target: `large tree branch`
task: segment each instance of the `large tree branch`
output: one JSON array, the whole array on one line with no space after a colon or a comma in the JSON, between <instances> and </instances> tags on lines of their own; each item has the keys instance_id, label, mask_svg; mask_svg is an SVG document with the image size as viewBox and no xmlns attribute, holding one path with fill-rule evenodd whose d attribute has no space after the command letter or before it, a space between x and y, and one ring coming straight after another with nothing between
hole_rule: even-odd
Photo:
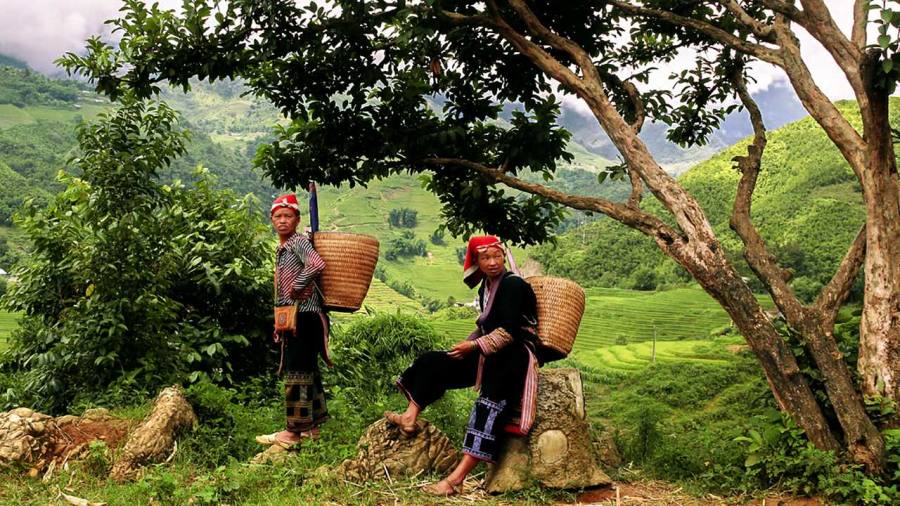
<instances>
[{"instance_id":1,"label":"large tree branch","mask_svg":"<svg viewBox=\"0 0 900 506\"><path fill-rule=\"evenodd\" d=\"M822 314L822 318L826 323L826 327L831 327L841 306L848 296L865 258L866 244L866 229L863 225L841 262L834 276L821 292L813 306L816 311Z\"/></svg>"},{"instance_id":2,"label":"large tree branch","mask_svg":"<svg viewBox=\"0 0 900 506\"><path fill-rule=\"evenodd\" d=\"M859 50L863 51L866 45L867 39L867 33L868 17L869 13L868 6L870 0L855 0L853 15L853 26L851 36L851 41Z\"/></svg>"},{"instance_id":3,"label":"large tree branch","mask_svg":"<svg viewBox=\"0 0 900 506\"><path fill-rule=\"evenodd\" d=\"M552 31L545 26L523 0L508 0L510 5L524 22L529 32L543 40L552 47L569 55L577 65L581 68L583 76L598 79L593 62L589 54L575 42ZM494 2L489 0L489 4Z\"/></svg>"},{"instance_id":4,"label":"large tree branch","mask_svg":"<svg viewBox=\"0 0 900 506\"><path fill-rule=\"evenodd\" d=\"M744 106L749 114L754 133L754 139L748 147L748 155L735 157L741 175L734 203L730 226L740 237L744 245L744 257L754 271L765 283L777 306L789 318L793 320L803 318L803 307L788 283L788 276L768 250L764 240L752 222L751 213L752 197L761 167L761 160L767 141L761 112L746 87L745 79L741 71L737 70L732 74L731 79Z\"/></svg>"},{"instance_id":5,"label":"large tree branch","mask_svg":"<svg viewBox=\"0 0 900 506\"><path fill-rule=\"evenodd\" d=\"M509 3L524 22L530 33L544 41L552 47L569 55L582 71L582 76L589 80L598 81L606 84L608 89L619 87L625 92L634 110L634 117L631 123L632 128L639 132L645 119L645 109L643 101L637 88L632 82L623 80L614 74L600 71L593 63L591 57L583 48L573 41L554 32L544 25L523 0L509 0Z\"/></svg>"},{"instance_id":6,"label":"large tree branch","mask_svg":"<svg viewBox=\"0 0 900 506\"><path fill-rule=\"evenodd\" d=\"M452 166L461 167L480 174L496 182L502 183L510 187L530 194L542 196L554 202L576 209L602 213L624 224L634 228L653 238L666 253L673 245L682 243L683 239L677 231L658 218L639 209L597 197L570 195L537 183L528 182L506 173L500 169L489 167L479 163L464 159L435 157L423 160L424 163L435 166Z\"/></svg>"},{"instance_id":7,"label":"large tree branch","mask_svg":"<svg viewBox=\"0 0 900 506\"><path fill-rule=\"evenodd\" d=\"M853 169L857 176L861 178L861 171L865 164L865 142L860 135L816 84L807 65L802 59L798 40L790 29L789 21L782 16L776 16L775 28L776 36L782 49L783 67L794 89L805 108L823 129ZM860 101L859 106L862 108L866 105Z\"/></svg>"},{"instance_id":8,"label":"large tree branch","mask_svg":"<svg viewBox=\"0 0 900 506\"><path fill-rule=\"evenodd\" d=\"M643 188L642 182L639 174L629 168L627 170L631 185L631 192L627 204L629 207L638 208L642 200Z\"/></svg>"},{"instance_id":9,"label":"large tree branch","mask_svg":"<svg viewBox=\"0 0 900 506\"><path fill-rule=\"evenodd\" d=\"M692 29L704 34L721 43L733 48L742 53L754 56L764 61L781 66L781 56L779 50L745 40L714 25L700 20L675 14L669 11L659 9L642 7L620 0L609 0L609 4L633 15L658 19L662 20L674 25ZM752 30L750 26L746 27Z\"/></svg>"},{"instance_id":10,"label":"large tree branch","mask_svg":"<svg viewBox=\"0 0 900 506\"><path fill-rule=\"evenodd\" d=\"M638 134L641 130L646 118L646 111L644 102L640 95L640 93L635 84L629 80L623 80L613 73L598 68L598 73L602 82L606 85L607 89L611 90L618 87L624 91L634 110L634 116L631 120L630 125Z\"/></svg>"},{"instance_id":11,"label":"large tree branch","mask_svg":"<svg viewBox=\"0 0 900 506\"><path fill-rule=\"evenodd\" d=\"M774 43L773 27L753 17L735 0L719 0L719 3L723 5L736 19L749 28L754 35L759 39L767 42Z\"/></svg>"},{"instance_id":12,"label":"large tree branch","mask_svg":"<svg viewBox=\"0 0 900 506\"><path fill-rule=\"evenodd\" d=\"M825 47L845 74L858 99L865 94L865 88L860 70L865 56L863 50L851 41L837 25L828 8L823 0L800 0L804 10L804 16L796 21L804 28L819 42ZM854 23L854 32L857 27Z\"/></svg>"}]
</instances>

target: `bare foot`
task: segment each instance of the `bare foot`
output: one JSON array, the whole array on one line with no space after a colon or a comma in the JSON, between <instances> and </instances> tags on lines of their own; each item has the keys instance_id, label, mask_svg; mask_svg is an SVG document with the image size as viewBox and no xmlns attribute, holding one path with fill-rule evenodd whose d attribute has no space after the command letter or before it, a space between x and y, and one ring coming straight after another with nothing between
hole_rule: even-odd
<instances>
[{"instance_id":1,"label":"bare foot","mask_svg":"<svg viewBox=\"0 0 900 506\"><path fill-rule=\"evenodd\" d=\"M460 486L451 484L446 478L434 484L430 484L423 486L421 490L429 495L438 496L449 496L461 493Z\"/></svg>"},{"instance_id":2,"label":"bare foot","mask_svg":"<svg viewBox=\"0 0 900 506\"><path fill-rule=\"evenodd\" d=\"M418 431L418 426L413 418L411 421L406 415L388 411L384 413L384 417L391 423L397 426L405 435L410 436L416 434Z\"/></svg>"}]
</instances>

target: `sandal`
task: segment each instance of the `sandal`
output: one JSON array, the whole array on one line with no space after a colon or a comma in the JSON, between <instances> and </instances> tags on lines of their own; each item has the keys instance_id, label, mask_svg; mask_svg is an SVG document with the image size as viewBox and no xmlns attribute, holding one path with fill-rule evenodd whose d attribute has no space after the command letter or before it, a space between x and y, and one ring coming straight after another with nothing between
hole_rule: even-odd
<instances>
[{"instance_id":1,"label":"sandal","mask_svg":"<svg viewBox=\"0 0 900 506\"><path fill-rule=\"evenodd\" d=\"M403 422L402 415L394 412L386 411L384 414L384 418L389 422L397 427L404 436L408 437L412 437L418 432L419 428L415 422L411 425L405 425Z\"/></svg>"},{"instance_id":2,"label":"sandal","mask_svg":"<svg viewBox=\"0 0 900 506\"><path fill-rule=\"evenodd\" d=\"M286 449L299 445L302 439L309 439L313 440L318 439L319 435L318 430L312 430L310 431L305 431L300 433L300 441L292 442L280 440L277 436L280 432L269 434L256 436L255 441L260 444L266 446L271 446L276 445Z\"/></svg>"},{"instance_id":3,"label":"sandal","mask_svg":"<svg viewBox=\"0 0 900 506\"><path fill-rule=\"evenodd\" d=\"M421 488L421 491L432 496L442 496L446 497L459 494L461 493L461 485L454 485L445 479L443 479L436 483L426 485ZM449 490L445 489L441 486L442 482L446 484Z\"/></svg>"}]
</instances>

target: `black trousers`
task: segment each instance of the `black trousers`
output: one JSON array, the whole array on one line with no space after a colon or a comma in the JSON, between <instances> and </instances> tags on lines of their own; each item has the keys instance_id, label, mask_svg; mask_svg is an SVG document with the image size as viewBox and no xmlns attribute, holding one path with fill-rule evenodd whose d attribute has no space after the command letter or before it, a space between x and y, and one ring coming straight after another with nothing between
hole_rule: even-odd
<instances>
[{"instance_id":1,"label":"black trousers","mask_svg":"<svg viewBox=\"0 0 900 506\"><path fill-rule=\"evenodd\" d=\"M327 409L321 375L318 365L318 357L322 350L323 330L320 314L313 312L299 312L297 318L297 335L284 335L283 365L285 392L286 428L292 432L304 432L316 427L328 419Z\"/></svg>"},{"instance_id":2,"label":"black trousers","mask_svg":"<svg viewBox=\"0 0 900 506\"><path fill-rule=\"evenodd\" d=\"M497 457L499 440L502 436L504 427L518 411L528 369L529 359L527 348L520 342L513 342L492 355L486 356L482 372L480 394L470 414L463 446L463 452L485 461L494 462ZM432 351L419 356L409 368L398 378L398 385L411 401L423 409L437 400L449 389L456 389L475 386L480 353L473 352L461 359L452 358L445 351Z\"/></svg>"}]
</instances>

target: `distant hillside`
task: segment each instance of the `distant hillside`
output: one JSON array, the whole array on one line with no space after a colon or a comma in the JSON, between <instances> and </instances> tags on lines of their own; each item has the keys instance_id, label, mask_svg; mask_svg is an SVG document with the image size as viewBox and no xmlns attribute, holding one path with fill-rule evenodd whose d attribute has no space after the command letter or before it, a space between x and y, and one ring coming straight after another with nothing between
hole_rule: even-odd
<instances>
[{"instance_id":1,"label":"distant hillside","mask_svg":"<svg viewBox=\"0 0 900 506\"><path fill-rule=\"evenodd\" d=\"M770 132L753 206L753 220L784 266L794 271L793 287L802 295L807 297L816 292L830 278L865 217L859 188L851 171L837 150L814 121L807 118ZM608 219L604 219L561 236L557 245L545 245L532 253L550 272L570 277L591 285L648 288L690 279L679 267L662 255L652 242L641 234ZM733 167L732 158L746 153L747 139L691 169L680 178L681 183L699 200L725 248L747 275L752 277L740 257L741 243L728 224L739 175ZM839 102L839 109L857 126L860 119L853 114L857 106L850 102ZM900 127L900 99L892 99L892 124ZM646 208L661 214L658 202L645 202Z\"/></svg>"},{"instance_id":2,"label":"distant hillside","mask_svg":"<svg viewBox=\"0 0 900 506\"><path fill-rule=\"evenodd\" d=\"M28 69L29 67L26 62L11 56L0 54L0 66L5 66L17 68L22 69Z\"/></svg>"},{"instance_id":3,"label":"distant hillside","mask_svg":"<svg viewBox=\"0 0 900 506\"><path fill-rule=\"evenodd\" d=\"M0 104L10 104L20 108L30 105L56 105L73 104L77 102L82 94L89 89L85 84L75 81L53 80L48 78L37 72L24 68L5 66L0 61Z\"/></svg>"},{"instance_id":4,"label":"distant hillside","mask_svg":"<svg viewBox=\"0 0 900 506\"><path fill-rule=\"evenodd\" d=\"M752 134L746 111L737 111L728 115L719 127L710 136L705 146L680 147L666 139L667 125L649 122L644 125L640 136L656 159L669 173L680 174L697 163L707 159L723 149ZM573 141L586 150L603 158L616 160L619 154L609 137L599 126L595 118L586 115L572 107L563 107L559 123L573 134ZM774 129L802 118L807 115L791 87L777 81L766 89L755 92L754 97L763 111L767 128Z\"/></svg>"}]
</instances>

